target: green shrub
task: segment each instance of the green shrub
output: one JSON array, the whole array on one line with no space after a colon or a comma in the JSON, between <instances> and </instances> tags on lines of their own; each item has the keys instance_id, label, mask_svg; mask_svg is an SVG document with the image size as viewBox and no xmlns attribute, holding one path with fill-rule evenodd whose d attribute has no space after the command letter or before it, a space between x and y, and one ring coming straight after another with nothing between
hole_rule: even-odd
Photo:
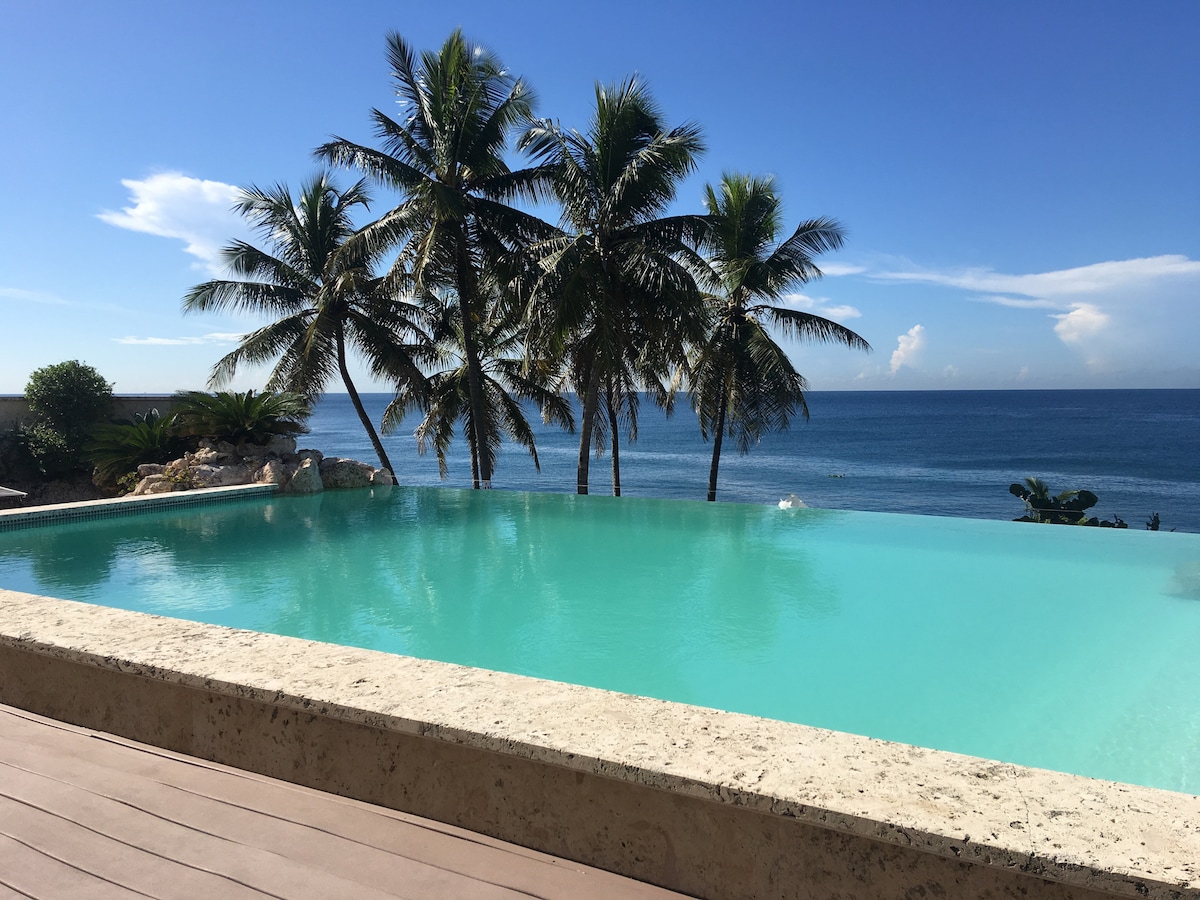
<instances>
[{"instance_id":1,"label":"green shrub","mask_svg":"<svg viewBox=\"0 0 1200 900\"><path fill-rule=\"evenodd\" d=\"M110 413L112 402L112 385L105 381L94 368L75 359L37 369L31 374L25 389L25 396L33 417L33 423L23 426L24 440L41 476L49 480L63 478L85 470L84 447L95 428Z\"/></svg>"},{"instance_id":2,"label":"green shrub","mask_svg":"<svg viewBox=\"0 0 1200 900\"><path fill-rule=\"evenodd\" d=\"M85 447L88 458L96 465L95 480L102 484L118 484L120 477L134 471L142 463L165 463L177 458L187 449L187 441L175 432L175 415L161 417L155 409L144 415L137 414L128 422L102 425L97 428L93 440Z\"/></svg>"},{"instance_id":3,"label":"green shrub","mask_svg":"<svg viewBox=\"0 0 1200 900\"><path fill-rule=\"evenodd\" d=\"M261 444L274 435L294 435L308 431L302 422L312 413L308 401L300 395L286 392L257 394L250 390L243 393L223 391L212 394L194 391L177 393L176 416L180 433L189 436L204 437L236 444L244 441Z\"/></svg>"},{"instance_id":4,"label":"green shrub","mask_svg":"<svg viewBox=\"0 0 1200 900\"><path fill-rule=\"evenodd\" d=\"M43 479L50 480L65 478L82 471L81 455L81 447L71 436L45 423L37 422L22 427L25 443L37 467L38 473Z\"/></svg>"},{"instance_id":5,"label":"green shrub","mask_svg":"<svg viewBox=\"0 0 1200 900\"><path fill-rule=\"evenodd\" d=\"M109 415L112 404L112 386L92 367L76 360L71 360L38 369L31 374L25 389L25 397L36 420L69 435L73 431L86 431Z\"/></svg>"},{"instance_id":6,"label":"green shrub","mask_svg":"<svg viewBox=\"0 0 1200 900\"><path fill-rule=\"evenodd\" d=\"M9 485L26 482L40 477L39 467L30 450L24 427L14 426L0 433L0 483Z\"/></svg>"}]
</instances>

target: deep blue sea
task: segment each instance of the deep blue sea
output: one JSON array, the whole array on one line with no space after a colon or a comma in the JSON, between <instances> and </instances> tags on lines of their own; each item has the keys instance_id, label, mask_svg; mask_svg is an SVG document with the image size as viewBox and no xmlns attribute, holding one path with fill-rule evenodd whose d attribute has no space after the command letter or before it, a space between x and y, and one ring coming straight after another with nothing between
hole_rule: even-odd
<instances>
[{"instance_id":1,"label":"deep blue sea","mask_svg":"<svg viewBox=\"0 0 1200 900\"><path fill-rule=\"evenodd\" d=\"M1011 483L1033 475L1048 482L1053 492L1085 488L1100 496L1092 515L1124 518L1132 528L1142 528L1152 512L1159 512L1164 528L1200 533L1200 390L1075 390L1067 391L810 392L810 422L796 421L788 432L769 435L743 457L727 442L721 465L718 500L748 503L773 503L793 492L815 507L1011 520L1023 513L1023 504L1007 492ZM641 405L637 443L621 442L621 474L623 495L704 500L712 445L701 438L695 415L684 401L670 419L648 400ZM492 485L501 490L574 492L578 437L546 426L533 414L542 472L538 473L523 447L505 446ZM318 405L301 443L330 455L347 456L378 464L346 394L329 394ZM451 452L449 477L440 480L435 455L417 455L413 419L384 440L401 485L470 487L470 468L465 443L459 438ZM590 489L593 494L611 493L610 461L607 455L591 462ZM367 394L363 401L378 424L390 394Z\"/></svg>"}]
</instances>

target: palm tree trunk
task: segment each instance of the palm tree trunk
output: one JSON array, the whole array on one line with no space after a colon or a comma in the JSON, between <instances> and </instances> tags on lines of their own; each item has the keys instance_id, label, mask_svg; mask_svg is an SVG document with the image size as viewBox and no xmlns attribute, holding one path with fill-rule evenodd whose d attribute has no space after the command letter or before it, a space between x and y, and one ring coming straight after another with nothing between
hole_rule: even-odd
<instances>
[{"instance_id":1,"label":"palm tree trunk","mask_svg":"<svg viewBox=\"0 0 1200 900\"><path fill-rule=\"evenodd\" d=\"M336 331L336 343L338 367L343 381L356 412L368 435L382 467L395 479L395 472L378 435L371 421L364 408L359 395L352 381L347 368L343 330L339 324Z\"/></svg>"},{"instance_id":2,"label":"palm tree trunk","mask_svg":"<svg viewBox=\"0 0 1200 900\"><path fill-rule=\"evenodd\" d=\"M464 232L459 227L457 237L457 287L459 298L459 307L463 336L464 354L467 367L469 395L472 413L471 419L475 440L472 448L473 458L473 489L491 488L492 472L486 449L485 410L485 402L482 380L482 369L475 337L475 324L472 314L472 307L476 292L474 274L469 256Z\"/></svg>"},{"instance_id":3,"label":"palm tree trunk","mask_svg":"<svg viewBox=\"0 0 1200 900\"><path fill-rule=\"evenodd\" d=\"M591 362L591 370L582 403L580 438L580 447L577 468L577 494L588 495L588 480L593 426L599 400L600 374L599 361L594 357Z\"/></svg>"},{"instance_id":4,"label":"palm tree trunk","mask_svg":"<svg viewBox=\"0 0 1200 900\"><path fill-rule=\"evenodd\" d=\"M727 414L728 398L728 390L722 393L719 405L714 440L712 459L710 468L707 497L707 501L715 501L717 492L718 471Z\"/></svg>"},{"instance_id":5,"label":"palm tree trunk","mask_svg":"<svg viewBox=\"0 0 1200 900\"><path fill-rule=\"evenodd\" d=\"M607 403L610 428L611 444L612 490L614 497L621 497L619 438L617 408L618 399L614 395L614 389L610 378L607 385Z\"/></svg>"}]
</instances>

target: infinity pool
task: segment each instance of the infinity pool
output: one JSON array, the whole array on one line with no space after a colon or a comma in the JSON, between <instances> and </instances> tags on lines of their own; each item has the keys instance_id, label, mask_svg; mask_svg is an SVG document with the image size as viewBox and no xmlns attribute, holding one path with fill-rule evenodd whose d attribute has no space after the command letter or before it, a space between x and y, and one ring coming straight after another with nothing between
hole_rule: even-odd
<instances>
[{"instance_id":1,"label":"infinity pool","mask_svg":"<svg viewBox=\"0 0 1200 900\"><path fill-rule=\"evenodd\" d=\"M1200 535L1057 527L975 520L622 498L398 488L261 499L0 532L0 587L212 623L352 645L685 702L1073 773L1195 793L1200 786Z\"/></svg>"}]
</instances>

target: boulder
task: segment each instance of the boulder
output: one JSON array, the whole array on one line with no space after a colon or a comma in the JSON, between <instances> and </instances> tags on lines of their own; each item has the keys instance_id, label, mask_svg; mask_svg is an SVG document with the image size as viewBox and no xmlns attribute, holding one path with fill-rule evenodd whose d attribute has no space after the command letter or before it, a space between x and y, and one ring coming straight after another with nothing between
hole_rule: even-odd
<instances>
[{"instance_id":1,"label":"boulder","mask_svg":"<svg viewBox=\"0 0 1200 900\"><path fill-rule=\"evenodd\" d=\"M270 459L257 472L254 477L254 483L283 485L287 482L289 475L282 461L275 459Z\"/></svg>"},{"instance_id":2,"label":"boulder","mask_svg":"<svg viewBox=\"0 0 1200 900\"><path fill-rule=\"evenodd\" d=\"M194 453L189 455L192 463L199 465L217 465L223 458L228 460L228 457L218 453L217 451L211 448L201 448Z\"/></svg>"},{"instance_id":3,"label":"boulder","mask_svg":"<svg viewBox=\"0 0 1200 900\"><path fill-rule=\"evenodd\" d=\"M182 484L163 474L152 474L143 478L131 493L136 496L174 492L188 489L186 485Z\"/></svg>"},{"instance_id":4,"label":"boulder","mask_svg":"<svg viewBox=\"0 0 1200 900\"><path fill-rule=\"evenodd\" d=\"M375 469L366 463L346 458L323 459L319 465L320 475L325 487L332 489L366 487L372 485Z\"/></svg>"},{"instance_id":5,"label":"boulder","mask_svg":"<svg viewBox=\"0 0 1200 900\"><path fill-rule=\"evenodd\" d=\"M273 435L265 444L259 444L243 442L237 446L237 452L241 457L266 458L271 457L282 458L296 455L296 440L294 436L280 435Z\"/></svg>"},{"instance_id":6,"label":"boulder","mask_svg":"<svg viewBox=\"0 0 1200 900\"><path fill-rule=\"evenodd\" d=\"M225 441L215 441L208 439L202 439L199 443L200 451L206 450L210 450L214 452L219 460L227 460L235 458L238 454L234 445Z\"/></svg>"},{"instance_id":7,"label":"boulder","mask_svg":"<svg viewBox=\"0 0 1200 900\"><path fill-rule=\"evenodd\" d=\"M152 475L161 475L165 471L166 465L155 463L140 464L137 468L137 474L140 480Z\"/></svg>"},{"instance_id":8,"label":"boulder","mask_svg":"<svg viewBox=\"0 0 1200 900\"><path fill-rule=\"evenodd\" d=\"M396 480L390 471L384 468L374 470L370 484L377 486L391 486L396 484Z\"/></svg>"},{"instance_id":9,"label":"boulder","mask_svg":"<svg viewBox=\"0 0 1200 900\"><path fill-rule=\"evenodd\" d=\"M251 483L255 474L251 468L244 464L215 466L211 465L197 465L190 468L191 477L196 486L205 488L226 486Z\"/></svg>"},{"instance_id":10,"label":"boulder","mask_svg":"<svg viewBox=\"0 0 1200 900\"><path fill-rule=\"evenodd\" d=\"M324 458L323 454L319 451L311 449L302 449L296 452L300 460L309 459L314 459L319 464Z\"/></svg>"},{"instance_id":11,"label":"boulder","mask_svg":"<svg viewBox=\"0 0 1200 900\"><path fill-rule=\"evenodd\" d=\"M289 482L289 490L298 493L316 493L323 490L324 486L318 463L311 458L304 458Z\"/></svg>"}]
</instances>

